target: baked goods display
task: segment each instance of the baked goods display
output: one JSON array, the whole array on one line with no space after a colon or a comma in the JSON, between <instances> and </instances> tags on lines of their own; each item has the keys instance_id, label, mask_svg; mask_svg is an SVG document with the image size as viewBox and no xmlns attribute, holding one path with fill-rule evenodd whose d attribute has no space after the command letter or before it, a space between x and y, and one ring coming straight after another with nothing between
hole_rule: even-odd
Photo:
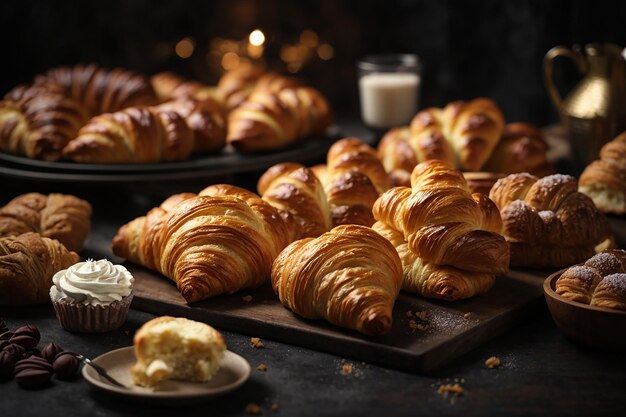
<instances>
[{"instance_id":1,"label":"baked goods display","mask_svg":"<svg viewBox=\"0 0 626 417\"><path fill-rule=\"evenodd\" d=\"M133 289L134 277L123 265L115 265L105 259L96 260L89 259L83 262L76 263L55 273L51 280L53 284L49 289L49 295L58 320L64 329L74 332L104 332L113 330L121 327L127 316L133 297Z\"/></svg>"},{"instance_id":2,"label":"baked goods display","mask_svg":"<svg viewBox=\"0 0 626 417\"><path fill-rule=\"evenodd\" d=\"M373 213L378 223L373 227L391 240L399 251L404 262L404 289L417 291L427 289L422 295L451 300L474 295L489 289L495 280L495 275L507 273L509 264L509 251L505 239L499 234L502 224L499 213L494 203L484 195L477 193L471 194L461 172L438 160L431 160L417 165L411 175L411 187L396 187L385 192L375 203ZM470 286L461 282L453 285L435 284L424 285L418 281L425 281L436 274L429 265L441 266L446 265L476 274L468 274L460 279L478 279ZM452 280L463 274L448 269L438 273L441 280ZM470 291L463 291L460 287L467 287Z\"/></svg>"},{"instance_id":3,"label":"baked goods display","mask_svg":"<svg viewBox=\"0 0 626 417\"><path fill-rule=\"evenodd\" d=\"M121 227L113 240L113 253L119 256L159 272L177 283L178 289L187 302L192 303L221 294L230 293L246 288L255 288L269 280L272 262L281 250L291 241L293 234L277 210L252 192L231 185L214 185L206 188L197 195L189 193L175 195L167 199L157 208Z\"/></svg>"},{"instance_id":4,"label":"baked goods display","mask_svg":"<svg viewBox=\"0 0 626 417\"><path fill-rule=\"evenodd\" d=\"M568 268L556 281L556 293L573 301L592 306L626 310L626 251L617 249L610 249L596 254L582 264Z\"/></svg>"},{"instance_id":5,"label":"baked goods display","mask_svg":"<svg viewBox=\"0 0 626 417\"><path fill-rule=\"evenodd\" d=\"M586 167L580 177L579 184L579 191L589 196L600 210L606 213L612 213L621 215L626 214L626 131L611 141L605 144L600 151L600 159L594 161Z\"/></svg>"},{"instance_id":6,"label":"baked goods display","mask_svg":"<svg viewBox=\"0 0 626 417\"><path fill-rule=\"evenodd\" d=\"M75 252L70 251L58 241L40 235L36 233L29 232L17 236L5 237L0 237L0 305L21 305L40 304L49 302L49 291L54 273L77 262L79 258Z\"/></svg>"},{"instance_id":7,"label":"baked goods display","mask_svg":"<svg viewBox=\"0 0 626 417\"><path fill-rule=\"evenodd\" d=\"M611 237L611 232L606 218L596 207L591 199L577 190L577 182L574 177L560 174L551 175L540 179L527 173L510 175L497 181L490 193L490 197L497 205L501 213L503 227L502 232L511 248L511 267L559 267L568 266L585 260L592 256L599 245L607 245Z\"/></svg>"},{"instance_id":8,"label":"baked goods display","mask_svg":"<svg viewBox=\"0 0 626 417\"><path fill-rule=\"evenodd\" d=\"M135 384L152 388L158 388L160 382L167 379L172 379L184 381L203 382L209 381L219 369L220 361L223 356L226 346L223 336L216 330L207 324L179 317L163 316L148 321L135 333L133 341L135 355L138 361L130 369L131 376Z\"/></svg>"},{"instance_id":9,"label":"baked goods display","mask_svg":"<svg viewBox=\"0 0 626 417\"><path fill-rule=\"evenodd\" d=\"M0 209L0 237L11 236L16 236L24 233L33 232L39 233L41 236L57 240L70 250L78 252L82 249L85 240L90 232L92 208L90 204L86 201L71 195L55 193L45 195L38 193L27 193L13 199Z\"/></svg>"},{"instance_id":10,"label":"baked goods display","mask_svg":"<svg viewBox=\"0 0 626 417\"><path fill-rule=\"evenodd\" d=\"M384 334L390 330L392 322L392 311L395 300L399 292L402 276L402 265L395 249L390 242L368 227L357 225L341 225L316 238L306 238L292 243L279 254L272 267L272 286L283 304L300 316L311 319L323 318L336 325L356 330L365 334L374 335Z\"/></svg>"}]
</instances>

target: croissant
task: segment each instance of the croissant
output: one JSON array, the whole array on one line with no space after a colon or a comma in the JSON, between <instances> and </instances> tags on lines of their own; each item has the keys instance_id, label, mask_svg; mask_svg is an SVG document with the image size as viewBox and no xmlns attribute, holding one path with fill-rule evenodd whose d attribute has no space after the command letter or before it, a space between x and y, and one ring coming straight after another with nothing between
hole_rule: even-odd
<instances>
[{"instance_id":1,"label":"croissant","mask_svg":"<svg viewBox=\"0 0 626 417\"><path fill-rule=\"evenodd\" d=\"M496 278L494 274L466 271L453 267L425 262L410 250L402 234L380 222L376 222L372 228L392 243L396 248L402 262L403 270L402 290L419 294L425 297L453 301L472 297L486 292L494 285Z\"/></svg>"},{"instance_id":2,"label":"croissant","mask_svg":"<svg viewBox=\"0 0 626 417\"><path fill-rule=\"evenodd\" d=\"M568 299L588 305L626 310L626 250L609 249L593 256L583 264L568 268L558 279L556 283L556 293Z\"/></svg>"},{"instance_id":3,"label":"croissant","mask_svg":"<svg viewBox=\"0 0 626 417\"><path fill-rule=\"evenodd\" d=\"M69 251L59 241L41 236L31 232L12 237L0 237L0 305L19 305L42 304L50 301L49 291L52 284L52 276L57 272L70 266L79 261L78 255L74 252Z\"/></svg>"},{"instance_id":4,"label":"croissant","mask_svg":"<svg viewBox=\"0 0 626 417\"><path fill-rule=\"evenodd\" d=\"M594 161L586 167L581 176L579 182L579 191L590 197L598 208L605 213L626 214L626 131L603 146L600 151L600 159Z\"/></svg>"},{"instance_id":5,"label":"croissant","mask_svg":"<svg viewBox=\"0 0 626 417\"><path fill-rule=\"evenodd\" d=\"M171 72L162 72L155 75L150 78L150 83L155 92L157 97L160 102L164 102L182 98L191 98L200 101L211 101L218 105L221 101L221 97L217 91L217 87L209 86L195 81L191 81Z\"/></svg>"},{"instance_id":6,"label":"croissant","mask_svg":"<svg viewBox=\"0 0 626 417\"><path fill-rule=\"evenodd\" d=\"M77 101L64 95L60 86L56 85L50 85L46 88L39 86L19 86L10 91L0 103L0 150L14 154L23 155L31 158L49 161L55 161L59 159L63 148L77 133L80 128L88 119L88 115Z\"/></svg>"},{"instance_id":7,"label":"croissant","mask_svg":"<svg viewBox=\"0 0 626 417\"><path fill-rule=\"evenodd\" d=\"M368 227L357 225L341 225L317 238L308 238L296 241L283 250L274 262L272 269L272 285L281 302L295 313L305 318L312 319L323 318L336 325L356 330L367 335L379 335L389 331L392 324L392 309L400 288L402 276L402 265L395 249L390 242Z\"/></svg>"},{"instance_id":8,"label":"croissant","mask_svg":"<svg viewBox=\"0 0 626 417\"><path fill-rule=\"evenodd\" d=\"M63 155L78 162L99 163L151 163L163 161L177 161L187 159L191 154L218 150L225 144L225 128L223 115L220 108L213 107L211 103L185 99L152 107L132 107L113 113L107 113L93 118L79 132L77 137L64 148Z\"/></svg>"},{"instance_id":9,"label":"croissant","mask_svg":"<svg viewBox=\"0 0 626 417\"><path fill-rule=\"evenodd\" d=\"M412 188L404 187L393 188L384 193L375 203L373 209L374 218L389 227L401 232L408 245L408 248L424 261L438 265L450 265L469 271L497 274L507 273L509 262L509 250L503 237L499 233L503 226L497 208L491 200L481 193L470 193L463 175L439 160L430 160L417 165L411 175Z\"/></svg>"},{"instance_id":10,"label":"croissant","mask_svg":"<svg viewBox=\"0 0 626 417\"><path fill-rule=\"evenodd\" d=\"M82 249L84 242L90 231L90 217L93 209L88 202L71 195L58 194L54 193L47 195L36 193L28 193L16 197L0 209L0 237L15 236L30 232L35 232L45 237L57 240L70 250L78 252Z\"/></svg>"},{"instance_id":11,"label":"croissant","mask_svg":"<svg viewBox=\"0 0 626 417\"><path fill-rule=\"evenodd\" d=\"M410 186L410 175L414 167L420 162L410 143L411 133L409 127L399 127L392 129L383 136L377 148L377 155L388 174L392 186ZM444 156L440 158L434 158L443 160ZM440 141L441 144L446 143Z\"/></svg>"},{"instance_id":12,"label":"croissant","mask_svg":"<svg viewBox=\"0 0 626 417\"><path fill-rule=\"evenodd\" d=\"M258 181L257 190L264 200L277 209L287 223L294 223L295 233L294 240L309 237L316 237L331 229L332 223L329 206L323 186L311 170L299 164L293 163L280 163L269 168Z\"/></svg>"},{"instance_id":13,"label":"croissant","mask_svg":"<svg viewBox=\"0 0 626 417\"><path fill-rule=\"evenodd\" d=\"M204 189L198 196L189 193L170 197L159 207L121 227L112 242L113 253L157 271L174 281L185 300L191 303L225 293L232 293L244 288L258 287L269 279L273 260L288 243L292 233L277 211L255 194L240 188L228 185L215 185Z\"/></svg>"},{"instance_id":14,"label":"croissant","mask_svg":"<svg viewBox=\"0 0 626 417\"><path fill-rule=\"evenodd\" d=\"M285 146L297 140L310 136L324 134L331 122L331 114L329 104L322 94L312 88L304 87L288 88L275 92L268 90L257 90L244 102L229 114L227 142L233 145L239 152L252 152L273 149Z\"/></svg>"},{"instance_id":15,"label":"croissant","mask_svg":"<svg viewBox=\"0 0 626 417\"><path fill-rule=\"evenodd\" d=\"M575 178L566 175L556 174L539 179L527 173L510 175L497 181L490 193L490 197L498 207L501 213L503 227L502 232L511 245L511 266L560 267L583 261L592 255L595 247L612 236L606 218L595 206L591 199L578 191Z\"/></svg>"}]
</instances>

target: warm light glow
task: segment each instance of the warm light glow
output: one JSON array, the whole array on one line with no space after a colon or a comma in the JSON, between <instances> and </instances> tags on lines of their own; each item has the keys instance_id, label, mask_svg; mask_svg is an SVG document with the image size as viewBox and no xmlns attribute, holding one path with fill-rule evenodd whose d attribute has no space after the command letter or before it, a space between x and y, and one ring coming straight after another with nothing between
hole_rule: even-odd
<instances>
[{"instance_id":1,"label":"warm light glow","mask_svg":"<svg viewBox=\"0 0 626 417\"><path fill-rule=\"evenodd\" d=\"M329 60L333 58L334 54L334 48L329 44L324 43L319 46L317 50L318 56L323 60Z\"/></svg>"},{"instance_id":2,"label":"warm light glow","mask_svg":"<svg viewBox=\"0 0 626 417\"><path fill-rule=\"evenodd\" d=\"M297 48L292 46L285 46L281 48L280 56L283 61L288 63L297 60L298 52Z\"/></svg>"},{"instance_id":3,"label":"warm light glow","mask_svg":"<svg viewBox=\"0 0 626 417\"><path fill-rule=\"evenodd\" d=\"M222 67L226 70L232 70L238 67L239 66L240 58L236 53L232 52L228 52L223 55L221 62Z\"/></svg>"},{"instance_id":4,"label":"warm light glow","mask_svg":"<svg viewBox=\"0 0 626 417\"><path fill-rule=\"evenodd\" d=\"M265 41L265 37L264 33L260 30L256 29L256 30L252 31L249 36L249 42L251 45L258 46L263 45Z\"/></svg>"},{"instance_id":5,"label":"warm light glow","mask_svg":"<svg viewBox=\"0 0 626 417\"><path fill-rule=\"evenodd\" d=\"M175 52L179 57L184 59L188 58L192 55L194 51L195 45L192 39L188 38L184 38L178 42L175 47Z\"/></svg>"},{"instance_id":6,"label":"warm light glow","mask_svg":"<svg viewBox=\"0 0 626 417\"><path fill-rule=\"evenodd\" d=\"M263 55L264 47L261 45L257 46L250 44L249 44L247 48L248 54L250 57L255 58L259 58Z\"/></svg>"},{"instance_id":7,"label":"warm light glow","mask_svg":"<svg viewBox=\"0 0 626 417\"><path fill-rule=\"evenodd\" d=\"M292 62L287 65L287 70L291 73L297 73L301 68L301 64Z\"/></svg>"},{"instance_id":8,"label":"warm light glow","mask_svg":"<svg viewBox=\"0 0 626 417\"><path fill-rule=\"evenodd\" d=\"M314 31L310 30L305 30L301 33L300 38L300 42L306 46L312 48L318 47L317 46L319 41L318 36Z\"/></svg>"}]
</instances>

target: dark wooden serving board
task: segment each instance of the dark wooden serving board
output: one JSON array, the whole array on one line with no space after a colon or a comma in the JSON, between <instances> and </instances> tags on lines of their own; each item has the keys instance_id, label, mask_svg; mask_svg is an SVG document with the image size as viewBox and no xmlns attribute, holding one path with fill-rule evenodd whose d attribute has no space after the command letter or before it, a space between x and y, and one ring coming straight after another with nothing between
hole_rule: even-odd
<instances>
[{"instance_id":1,"label":"dark wooden serving board","mask_svg":"<svg viewBox=\"0 0 626 417\"><path fill-rule=\"evenodd\" d=\"M347 358L416 373L432 370L456 358L523 321L544 305L542 283L549 273L512 271L505 277L499 278L494 287L487 294L467 300L451 303L428 300L414 295L402 293L395 304L392 329L389 334L379 337L368 337L353 331L337 327L322 320L303 320L284 307L268 286L256 290L221 296L205 301L188 305L178 291L174 283L155 273L132 265L128 267L136 278L133 308L161 315L181 316L208 323L217 328L302 346L335 354ZM427 328L423 330L412 329L407 314L409 310L414 312L425 311ZM246 302L242 297L251 295L253 300ZM466 312L471 312L470 318L463 318Z\"/></svg>"}]
</instances>

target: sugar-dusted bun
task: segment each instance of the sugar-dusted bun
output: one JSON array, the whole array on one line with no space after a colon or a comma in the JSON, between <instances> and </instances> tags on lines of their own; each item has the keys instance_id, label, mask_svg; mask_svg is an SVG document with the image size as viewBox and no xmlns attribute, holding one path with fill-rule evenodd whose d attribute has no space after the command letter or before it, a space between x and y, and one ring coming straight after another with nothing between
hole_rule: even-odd
<instances>
[{"instance_id":1,"label":"sugar-dusted bun","mask_svg":"<svg viewBox=\"0 0 626 417\"><path fill-rule=\"evenodd\" d=\"M209 325L184 318L178 318L167 316L162 316L145 323L136 333L134 337L134 345L137 362L130 370L134 384L155 388L162 379L173 379L185 381L202 382L209 381L219 368L219 363L226 349L226 345L222 335Z\"/></svg>"}]
</instances>

